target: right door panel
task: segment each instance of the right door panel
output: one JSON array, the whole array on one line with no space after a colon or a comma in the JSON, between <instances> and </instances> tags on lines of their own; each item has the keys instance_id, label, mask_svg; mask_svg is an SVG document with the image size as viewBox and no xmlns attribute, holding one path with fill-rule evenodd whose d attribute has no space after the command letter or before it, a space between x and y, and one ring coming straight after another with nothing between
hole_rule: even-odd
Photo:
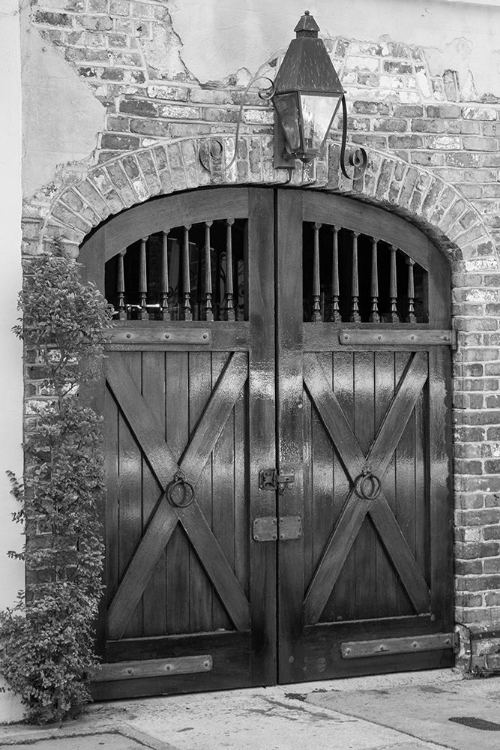
<instances>
[{"instance_id":1,"label":"right door panel","mask_svg":"<svg viewBox=\"0 0 500 750\"><path fill-rule=\"evenodd\" d=\"M303 465L303 492L296 486L281 495L279 516L300 513L303 519L304 539L281 542L279 555L280 681L287 682L383 672L448 666L453 662L452 573L452 527L450 473L450 368L449 275L445 260L417 229L402 233L403 223L383 212L331 196L309 194L296 204L287 234L287 264L281 263L278 246L278 295L284 295L294 262L294 283L303 289L303 305L278 300L278 327L279 457L286 471L291 458L290 446L301 446ZM336 248L331 250L325 224L334 231ZM283 209L290 200L283 196L277 203Z\"/></svg>"}]
</instances>

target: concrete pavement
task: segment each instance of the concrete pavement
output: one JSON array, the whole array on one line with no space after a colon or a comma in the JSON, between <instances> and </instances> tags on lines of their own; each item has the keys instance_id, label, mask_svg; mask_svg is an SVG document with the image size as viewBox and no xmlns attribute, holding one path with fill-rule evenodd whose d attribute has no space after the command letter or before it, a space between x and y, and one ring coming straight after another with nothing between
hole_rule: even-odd
<instances>
[{"instance_id":1,"label":"concrete pavement","mask_svg":"<svg viewBox=\"0 0 500 750\"><path fill-rule=\"evenodd\" d=\"M464 680L459 673L452 670L434 671L232 691L102 703L91 706L85 716L60 728L40 728L21 725L0 726L0 750L14 746L28 750L136 750L147 748L155 750L247 750L390 750L500 750L500 679Z\"/></svg>"}]
</instances>

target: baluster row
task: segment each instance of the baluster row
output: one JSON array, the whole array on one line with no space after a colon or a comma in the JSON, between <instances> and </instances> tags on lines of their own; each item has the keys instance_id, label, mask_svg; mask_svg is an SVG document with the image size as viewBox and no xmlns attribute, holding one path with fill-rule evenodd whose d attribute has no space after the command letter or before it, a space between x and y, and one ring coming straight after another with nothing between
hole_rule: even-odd
<instances>
[{"instance_id":1,"label":"baluster row","mask_svg":"<svg viewBox=\"0 0 500 750\"><path fill-rule=\"evenodd\" d=\"M119 320L127 320L129 315L126 302L127 294L138 295L137 320L149 320L148 304L151 305L150 290L148 283L148 236L140 239L138 282L136 288L131 290L126 289L125 259L127 248L117 255L116 288L117 316ZM236 320L234 285L235 268L233 258L233 229L235 220L229 217L224 224L226 228L224 253L217 252L217 278L223 289L223 295L218 306L220 319L231 321ZM202 287L200 319L211 321L215 320L213 295L211 230L213 221L206 221L204 225L204 242L198 257L198 270L201 274L201 259L203 255L204 267L203 281L199 280L198 289ZM191 280L191 246L190 237L191 225L184 225L181 246L179 250L181 256L175 264L180 265L182 272L179 282L179 304L182 311L182 319L186 321L193 320ZM163 320L172 320L168 242L170 230L166 229L161 234L161 271L159 301L159 317ZM223 264L223 254L226 260Z\"/></svg>"},{"instance_id":2,"label":"baluster row","mask_svg":"<svg viewBox=\"0 0 500 750\"><path fill-rule=\"evenodd\" d=\"M321 223L313 223L312 287L310 317L312 323L327 320L334 322L342 322L341 305L341 287L346 290L346 281L344 277L342 285L339 271L339 234L341 227L332 224L332 244L331 257L332 263L330 296L325 305L321 282L321 248L320 235ZM388 307L383 315L380 309L378 254L380 239L371 236L370 301L368 319L372 323L386 322L395 323L401 322L398 310L398 263L397 258L398 248L393 245L388 245L389 263ZM350 295L349 314L347 320L357 323L362 322L360 307L359 233L351 230ZM404 322L416 324L415 301L414 260L406 256L407 271L406 310ZM344 316L346 311L344 299Z\"/></svg>"}]
</instances>

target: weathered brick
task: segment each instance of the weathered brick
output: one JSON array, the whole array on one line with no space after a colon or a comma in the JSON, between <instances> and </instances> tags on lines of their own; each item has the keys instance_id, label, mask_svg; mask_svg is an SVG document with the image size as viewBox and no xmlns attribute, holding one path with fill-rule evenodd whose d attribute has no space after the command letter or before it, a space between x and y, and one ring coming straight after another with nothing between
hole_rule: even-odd
<instances>
[{"instance_id":1,"label":"weathered brick","mask_svg":"<svg viewBox=\"0 0 500 750\"><path fill-rule=\"evenodd\" d=\"M410 104L394 104L393 113L395 117L418 118L423 117L424 109L422 105Z\"/></svg>"},{"instance_id":2,"label":"weathered brick","mask_svg":"<svg viewBox=\"0 0 500 750\"><path fill-rule=\"evenodd\" d=\"M441 105L431 105L426 107L426 113L429 118L459 118L461 115L461 108L456 105L443 104Z\"/></svg>"},{"instance_id":3,"label":"weathered brick","mask_svg":"<svg viewBox=\"0 0 500 750\"><path fill-rule=\"evenodd\" d=\"M456 542L457 556L461 559L475 559L485 557L492 557L498 555L500 548L500 543L496 542L472 543L468 543Z\"/></svg>"},{"instance_id":4,"label":"weathered brick","mask_svg":"<svg viewBox=\"0 0 500 750\"><path fill-rule=\"evenodd\" d=\"M158 120L136 119L132 119L130 122L130 130L134 133L156 137L169 137L171 134L171 128L170 123Z\"/></svg>"},{"instance_id":5,"label":"weathered brick","mask_svg":"<svg viewBox=\"0 0 500 750\"><path fill-rule=\"evenodd\" d=\"M458 559L455 564L455 571L457 575L466 575L481 574L483 571L483 564L481 560L469 560L463 561Z\"/></svg>"},{"instance_id":6,"label":"weathered brick","mask_svg":"<svg viewBox=\"0 0 500 750\"><path fill-rule=\"evenodd\" d=\"M411 149L422 148L423 144L423 141L421 137L416 135L408 135L400 136L396 135L392 135L388 137L389 148L394 149Z\"/></svg>"},{"instance_id":7,"label":"weathered brick","mask_svg":"<svg viewBox=\"0 0 500 750\"><path fill-rule=\"evenodd\" d=\"M485 594L485 602L486 606L490 607L495 606L500 606L500 593L498 592L489 592Z\"/></svg>"},{"instance_id":8,"label":"weathered brick","mask_svg":"<svg viewBox=\"0 0 500 750\"><path fill-rule=\"evenodd\" d=\"M425 139L425 147L429 149L448 150L456 150L461 148L461 141L459 136L441 135L443 136L427 136Z\"/></svg>"},{"instance_id":9,"label":"weathered brick","mask_svg":"<svg viewBox=\"0 0 500 750\"><path fill-rule=\"evenodd\" d=\"M481 595L473 594L461 593L457 593L456 600L457 606L466 607L478 607L482 606L483 602L483 598Z\"/></svg>"},{"instance_id":10,"label":"weathered brick","mask_svg":"<svg viewBox=\"0 0 500 750\"><path fill-rule=\"evenodd\" d=\"M498 150L498 140L494 138L467 136L463 136L463 148L467 150L478 151L487 151L489 152Z\"/></svg>"},{"instance_id":11,"label":"weathered brick","mask_svg":"<svg viewBox=\"0 0 500 750\"><path fill-rule=\"evenodd\" d=\"M201 119L200 108L180 105L166 104L168 105L159 105L159 113L161 117L169 119Z\"/></svg>"},{"instance_id":12,"label":"weathered brick","mask_svg":"<svg viewBox=\"0 0 500 750\"><path fill-rule=\"evenodd\" d=\"M411 119L411 129L413 132L432 133L443 133L445 130L445 126L443 120L433 119Z\"/></svg>"},{"instance_id":13,"label":"weathered brick","mask_svg":"<svg viewBox=\"0 0 500 750\"><path fill-rule=\"evenodd\" d=\"M496 121L497 117L497 112L495 109L491 108L464 107L462 110L462 117L465 119L483 120L492 121Z\"/></svg>"},{"instance_id":14,"label":"weathered brick","mask_svg":"<svg viewBox=\"0 0 500 750\"><path fill-rule=\"evenodd\" d=\"M484 573L491 573L500 572L500 557L496 558L490 559L486 559L483 561Z\"/></svg>"},{"instance_id":15,"label":"weathered brick","mask_svg":"<svg viewBox=\"0 0 500 750\"><path fill-rule=\"evenodd\" d=\"M125 99L119 103L119 111L125 113L145 117L155 117L159 114L156 106L152 101Z\"/></svg>"},{"instance_id":16,"label":"weathered brick","mask_svg":"<svg viewBox=\"0 0 500 750\"><path fill-rule=\"evenodd\" d=\"M145 151L137 153L137 159L143 175L147 183L150 193L154 195L160 192L160 181L156 170L156 166L152 156L149 152Z\"/></svg>"},{"instance_id":17,"label":"weathered brick","mask_svg":"<svg viewBox=\"0 0 500 750\"><path fill-rule=\"evenodd\" d=\"M375 132L379 131L384 132L403 132L407 131L408 127L407 121L403 119L399 119L392 117L393 118L373 119L372 121L373 129Z\"/></svg>"},{"instance_id":18,"label":"weathered brick","mask_svg":"<svg viewBox=\"0 0 500 750\"><path fill-rule=\"evenodd\" d=\"M390 108L388 104L379 102L363 101L358 100L353 102L353 112L359 114L366 114L381 115L385 116L390 114Z\"/></svg>"},{"instance_id":19,"label":"weathered brick","mask_svg":"<svg viewBox=\"0 0 500 750\"><path fill-rule=\"evenodd\" d=\"M124 78L124 70L117 68L107 68L102 71L101 78L103 80L118 81L122 81Z\"/></svg>"},{"instance_id":20,"label":"weathered brick","mask_svg":"<svg viewBox=\"0 0 500 750\"><path fill-rule=\"evenodd\" d=\"M44 25L48 25L64 27L72 27L72 19L70 15L62 13L51 12L43 10L37 10L34 18L35 22Z\"/></svg>"},{"instance_id":21,"label":"weathered brick","mask_svg":"<svg viewBox=\"0 0 500 750\"><path fill-rule=\"evenodd\" d=\"M383 70L388 73L391 74L405 75L413 73L413 67L412 63L408 62L396 61L389 61L387 60L383 62Z\"/></svg>"},{"instance_id":22,"label":"weathered brick","mask_svg":"<svg viewBox=\"0 0 500 750\"><path fill-rule=\"evenodd\" d=\"M122 199L127 207L132 206L136 200L136 196L124 171L119 161L107 164L105 170L113 184L114 184L119 192Z\"/></svg>"}]
</instances>

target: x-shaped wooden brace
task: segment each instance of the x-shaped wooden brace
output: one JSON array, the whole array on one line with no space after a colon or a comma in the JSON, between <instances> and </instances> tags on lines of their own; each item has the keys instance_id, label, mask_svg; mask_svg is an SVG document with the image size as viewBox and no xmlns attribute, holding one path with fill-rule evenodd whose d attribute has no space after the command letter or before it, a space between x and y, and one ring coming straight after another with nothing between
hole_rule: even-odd
<instances>
[{"instance_id":1,"label":"x-shaped wooden brace","mask_svg":"<svg viewBox=\"0 0 500 750\"><path fill-rule=\"evenodd\" d=\"M107 367L107 382L155 477L163 491L180 468L191 484L196 484L248 377L247 353L237 351L229 358L205 408L204 412L179 462L175 458L154 415L133 379L122 353L114 353ZM108 610L108 626L110 639L117 639L121 637L143 593L158 559L169 540L178 522L182 524L205 570L235 626L239 630L248 630L250 626L250 610L248 601L209 525L196 501L187 507L174 507L163 496L131 560Z\"/></svg>"},{"instance_id":2,"label":"x-shaped wooden brace","mask_svg":"<svg viewBox=\"0 0 500 750\"><path fill-rule=\"evenodd\" d=\"M421 613L429 610L430 602L429 588L420 570L382 491L376 499L371 500L361 497L355 492L354 485L364 466L369 465L373 474L381 479L388 466L428 376L426 352L416 352L400 381L396 392L373 443L365 456L342 410L322 367L314 354L306 354L304 364L304 382L324 426L351 482L352 486L341 514L328 542L305 597L305 619L307 624L314 624L318 622L367 513L371 518L416 611Z\"/></svg>"}]
</instances>

